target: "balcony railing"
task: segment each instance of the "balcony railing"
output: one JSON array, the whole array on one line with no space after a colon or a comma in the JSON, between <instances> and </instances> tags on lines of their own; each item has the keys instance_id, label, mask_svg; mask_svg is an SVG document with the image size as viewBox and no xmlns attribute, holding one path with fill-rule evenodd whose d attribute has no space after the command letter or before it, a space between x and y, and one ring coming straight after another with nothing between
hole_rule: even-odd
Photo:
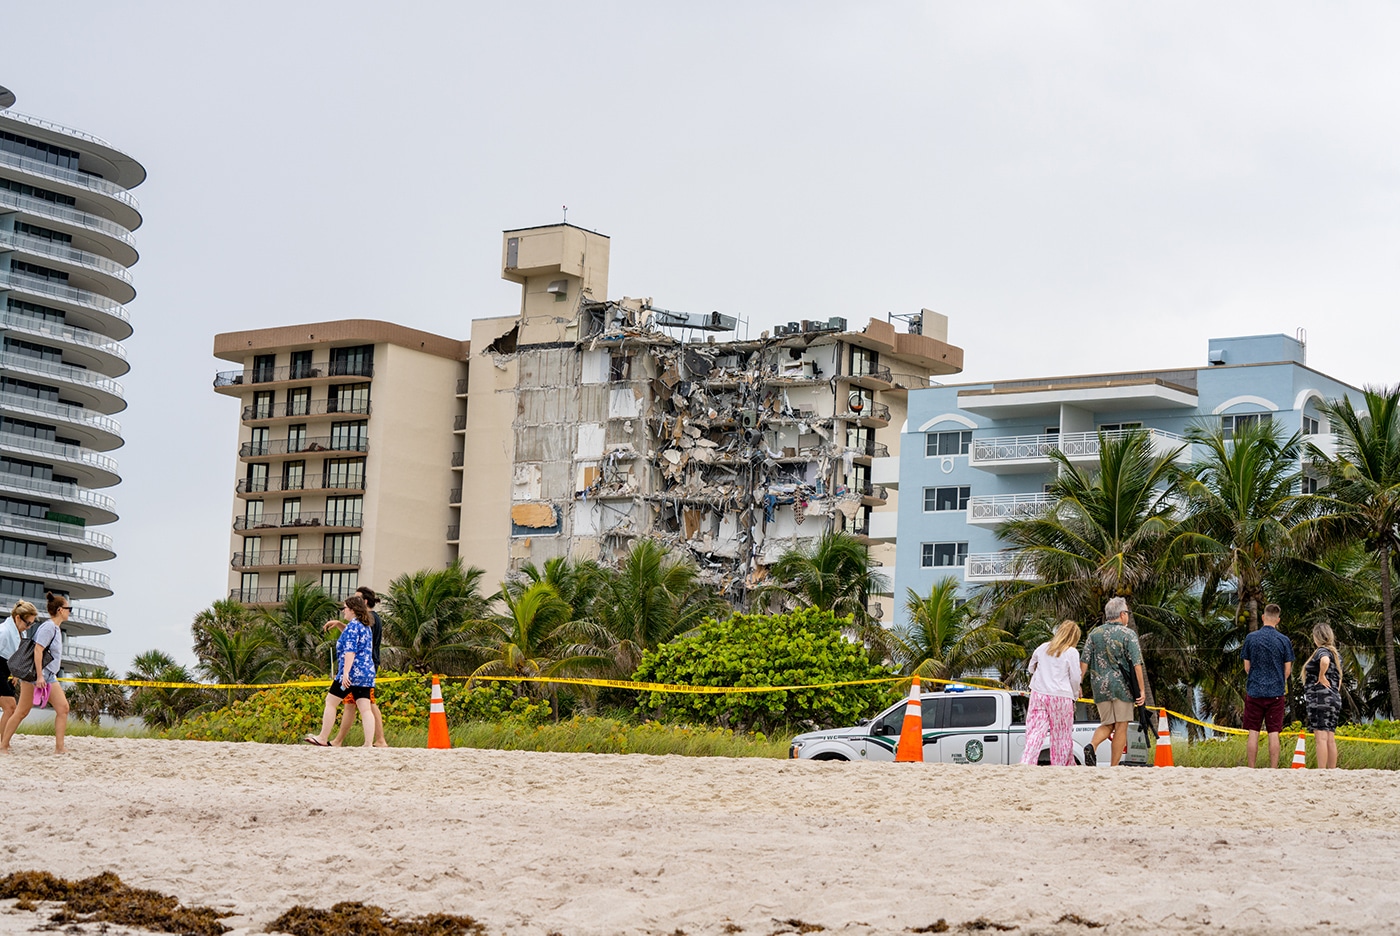
<instances>
[{"instance_id":1,"label":"balcony railing","mask_svg":"<svg viewBox=\"0 0 1400 936\"><path fill-rule=\"evenodd\" d=\"M81 567L65 561L33 558L0 553L0 569L16 570L63 581L80 583L103 589L109 589L110 577L106 574Z\"/></svg>"},{"instance_id":2,"label":"balcony railing","mask_svg":"<svg viewBox=\"0 0 1400 936\"><path fill-rule=\"evenodd\" d=\"M76 666L97 667L105 666L105 656L104 652L82 645L72 644L64 642L62 646L62 653L63 663L65 667L71 664Z\"/></svg>"},{"instance_id":3,"label":"balcony railing","mask_svg":"<svg viewBox=\"0 0 1400 936\"><path fill-rule=\"evenodd\" d=\"M275 493L291 491L335 490L363 491L365 486L363 477L350 478L331 475L311 474L295 477L245 478L236 483L236 492L242 494Z\"/></svg>"},{"instance_id":4,"label":"balcony railing","mask_svg":"<svg viewBox=\"0 0 1400 936\"><path fill-rule=\"evenodd\" d=\"M106 337L92 331L45 320L36 316L26 315L5 309L0 311L0 325L33 334L95 349L125 360L127 356L123 345Z\"/></svg>"},{"instance_id":5,"label":"balcony railing","mask_svg":"<svg viewBox=\"0 0 1400 936\"><path fill-rule=\"evenodd\" d=\"M357 529L362 528L362 512L303 512L295 516L284 516L280 514L268 514L258 518L241 517L235 518L233 526L236 531L289 528L318 528L323 527Z\"/></svg>"},{"instance_id":6,"label":"balcony railing","mask_svg":"<svg viewBox=\"0 0 1400 936\"><path fill-rule=\"evenodd\" d=\"M63 135L83 140L105 148L117 150L112 144L90 133L16 111L6 110L2 115L5 119L9 119Z\"/></svg>"},{"instance_id":7,"label":"balcony railing","mask_svg":"<svg viewBox=\"0 0 1400 936\"><path fill-rule=\"evenodd\" d=\"M234 588L229 593L229 599L246 604L275 604L284 602L292 589L288 587L272 587L252 589ZM356 593L354 589L333 589L327 591L333 601L342 601L347 597Z\"/></svg>"},{"instance_id":8,"label":"balcony railing","mask_svg":"<svg viewBox=\"0 0 1400 936\"><path fill-rule=\"evenodd\" d=\"M88 530L80 525L5 513L0 513L0 529L26 534L36 534L75 543L81 543L100 549L111 550L112 544L111 537L102 533Z\"/></svg>"},{"instance_id":9,"label":"balcony railing","mask_svg":"<svg viewBox=\"0 0 1400 936\"><path fill-rule=\"evenodd\" d=\"M1019 558L1018 553L1014 551L1003 551L988 553L975 553L967 555L964 573L965 580L994 580L1027 579L1034 578L1033 574L1023 568L1018 570Z\"/></svg>"},{"instance_id":10,"label":"balcony railing","mask_svg":"<svg viewBox=\"0 0 1400 936\"><path fill-rule=\"evenodd\" d=\"M453 427L454 431L461 431L465 430L467 422L467 414L459 414L454 417Z\"/></svg>"},{"instance_id":11,"label":"balcony railing","mask_svg":"<svg viewBox=\"0 0 1400 936\"><path fill-rule=\"evenodd\" d=\"M453 506L460 505L462 498L462 488L460 487L449 490L449 506Z\"/></svg>"},{"instance_id":12,"label":"balcony railing","mask_svg":"<svg viewBox=\"0 0 1400 936\"><path fill-rule=\"evenodd\" d=\"M344 403L332 398L265 405L251 405L243 407L241 419L244 421L326 415L370 415L371 409L370 402L366 400Z\"/></svg>"},{"instance_id":13,"label":"balcony railing","mask_svg":"<svg viewBox=\"0 0 1400 936\"><path fill-rule=\"evenodd\" d=\"M317 379L325 377L355 377L372 378L374 365L360 362L335 361L272 367L256 367L217 373L213 384L215 388L239 385Z\"/></svg>"},{"instance_id":14,"label":"balcony railing","mask_svg":"<svg viewBox=\"0 0 1400 936\"><path fill-rule=\"evenodd\" d=\"M115 503L113 499L77 485L30 477L5 471L0 471L0 488L44 494L111 512L115 512Z\"/></svg>"},{"instance_id":15,"label":"balcony railing","mask_svg":"<svg viewBox=\"0 0 1400 936\"><path fill-rule=\"evenodd\" d=\"M449 525L447 529L447 540L450 542L457 542L460 538L460 524Z\"/></svg>"},{"instance_id":16,"label":"balcony railing","mask_svg":"<svg viewBox=\"0 0 1400 936\"><path fill-rule=\"evenodd\" d=\"M871 441L858 445L848 445L847 449L853 452L858 456L877 458L889 457L889 451L887 446L883 443Z\"/></svg>"},{"instance_id":17,"label":"balcony railing","mask_svg":"<svg viewBox=\"0 0 1400 936\"><path fill-rule=\"evenodd\" d=\"M359 565L361 552L357 549L306 549L281 552L273 550L257 552L234 552L230 563L233 568L255 568L285 566Z\"/></svg>"},{"instance_id":18,"label":"balcony railing","mask_svg":"<svg viewBox=\"0 0 1400 936\"><path fill-rule=\"evenodd\" d=\"M451 467L456 468L464 467L464 452L458 452L452 453L451 463Z\"/></svg>"},{"instance_id":19,"label":"balcony railing","mask_svg":"<svg viewBox=\"0 0 1400 936\"><path fill-rule=\"evenodd\" d=\"M361 437L353 438L343 438L326 436L304 438L296 440L268 440L260 442L249 441L242 444L239 451L240 457L258 457L308 453L366 453L369 448L367 439Z\"/></svg>"},{"instance_id":20,"label":"balcony railing","mask_svg":"<svg viewBox=\"0 0 1400 936\"><path fill-rule=\"evenodd\" d=\"M1069 457L1097 457L1100 453L1100 438L1112 441L1140 432L1146 432L1156 448L1166 445L1177 446L1186 444L1184 437L1157 429L1140 430L1115 430L1103 432L1077 432L1054 435L1030 435L972 439L971 463L1027 460L1049 457L1051 452L1059 450Z\"/></svg>"},{"instance_id":21,"label":"balcony railing","mask_svg":"<svg viewBox=\"0 0 1400 936\"><path fill-rule=\"evenodd\" d=\"M131 232L122 226L105 218L62 205L0 189L0 206L78 226L116 239L134 248L135 242Z\"/></svg>"},{"instance_id":22,"label":"balcony railing","mask_svg":"<svg viewBox=\"0 0 1400 936\"><path fill-rule=\"evenodd\" d=\"M139 213L139 204L136 197L128 190L100 177L7 152L0 152L0 164L29 173L87 189L92 192L118 200ZM6 117L11 114L7 110Z\"/></svg>"},{"instance_id":23,"label":"balcony railing","mask_svg":"<svg viewBox=\"0 0 1400 936\"><path fill-rule=\"evenodd\" d=\"M852 409L840 414L838 418L849 420L870 419L876 419L888 422L890 418L890 408L885 404L873 402L867 400L859 411Z\"/></svg>"},{"instance_id":24,"label":"balcony railing","mask_svg":"<svg viewBox=\"0 0 1400 936\"><path fill-rule=\"evenodd\" d=\"M114 261L96 254L70 247L65 243L22 235L7 231L0 233L0 248L8 247L83 267L89 270L110 276L128 284L132 282L131 274L126 267Z\"/></svg>"},{"instance_id":25,"label":"balcony railing","mask_svg":"<svg viewBox=\"0 0 1400 936\"><path fill-rule=\"evenodd\" d=\"M0 271L0 288L7 287L42 296L55 298L73 305L92 310L115 317L129 323L129 315L121 303L91 291L57 284L43 278L13 271ZM0 197L6 193L0 190Z\"/></svg>"},{"instance_id":26,"label":"balcony railing","mask_svg":"<svg viewBox=\"0 0 1400 936\"><path fill-rule=\"evenodd\" d=\"M456 395L464 395L468 393L469 379L467 378L459 378L456 383Z\"/></svg>"},{"instance_id":27,"label":"balcony railing","mask_svg":"<svg viewBox=\"0 0 1400 936\"><path fill-rule=\"evenodd\" d=\"M893 383L893 377L889 366L867 364L854 367L848 376L853 378L870 377L888 383Z\"/></svg>"},{"instance_id":28,"label":"balcony railing","mask_svg":"<svg viewBox=\"0 0 1400 936\"><path fill-rule=\"evenodd\" d=\"M81 604L73 604L69 622L76 624L80 624L108 630L108 619L105 612L91 609ZM41 598L26 599L16 595L6 594L0 594L0 606L7 610L12 609L15 603L21 600L28 600L35 605L39 613L38 620L43 621L48 619L45 609L45 604Z\"/></svg>"},{"instance_id":29,"label":"balcony railing","mask_svg":"<svg viewBox=\"0 0 1400 936\"><path fill-rule=\"evenodd\" d=\"M970 497L968 504L967 522L999 522L1037 517L1046 512L1055 500L1051 496L1043 493L1027 493Z\"/></svg>"},{"instance_id":30,"label":"balcony railing","mask_svg":"<svg viewBox=\"0 0 1400 936\"><path fill-rule=\"evenodd\" d=\"M84 448L11 433L0 432L0 450L11 451L20 451L54 457L73 464L81 464L116 475L119 467L116 461L110 457Z\"/></svg>"},{"instance_id":31,"label":"balcony railing","mask_svg":"<svg viewBox=\"0 0 1400 936\"><path fill-rule=\"evenodd\" d=\"M121 384L114 380L84 368L50 362L23 354L0 353L0 365L7 369L82 385L94 390L101 391L124 400L124 389Z\"/></svg>"},{"instance_id":32,"label":"balcony railing","mask_svg":"<svg viewBox=\"0 0 1400 936\"><path fill-rule=\"evenodd\" d=\"M864 497L868 497L883 500L888 500L888 492L885 486L868 482L856 486L856 490Z\"/></svg>"},{"instance_id":33,"label":"balcony railing","mask_svg":"<svg viewBox=\"0 0 1400 936\"><path fill-rule=\"evenodd\" d=\"M0 406L29 413L55 417L76 424L120 436L120 425L116 420L104 415L90 413L82 407L48 401L12 393L0 393Z\"/></svg>"}]
</instances>

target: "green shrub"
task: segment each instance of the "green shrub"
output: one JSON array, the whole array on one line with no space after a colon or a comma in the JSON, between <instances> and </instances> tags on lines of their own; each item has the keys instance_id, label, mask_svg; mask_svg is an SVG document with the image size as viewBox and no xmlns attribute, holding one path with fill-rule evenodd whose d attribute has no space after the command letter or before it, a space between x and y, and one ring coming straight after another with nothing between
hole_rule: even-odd
<instances>
[{"instance_id":1,"label":"green shrub","mask_svg":"<svg viewBox=\"0 0 1400 936\"><path fill-rule=\"evenodd\" d=\"M326 686L310 684L306 686L269 689L221 708L183 721L164 732L165 738L216 741L252 741L268 743L296 743L307 733L320 731ZM540 725L552 715L548 702L517 697L508 684L490 683L468 690L464 681L451 681L441 684L449 725L474 721L514 720L526 725ZM385 721L386 732L427 728L431 692L428 678L417 678L381 683L374 692ZM384 672L386 678L399 674Z\"/></svg>"},{"instance_id":2,"label":"green shrub","mask_svg":"<svg viewBox=\"0 0 1400 936\"><path fill-rule=\"evenodd\" d=\"M706 621L696 633L646 652L634 676L634 680L685 685L733 686L807 685L882 678L893 674L870 661L865 649L841 636L840 628L850 622L825 611L809 608L781 614L734 614L726 619ZM636 713L669 721L706 722L728 727L771 731L779 726L801 724L822 727L851 724L874 713L890 692L887 684L865 685L762 693L718 694L639 693Z\"/></svg>"}]
</instances>

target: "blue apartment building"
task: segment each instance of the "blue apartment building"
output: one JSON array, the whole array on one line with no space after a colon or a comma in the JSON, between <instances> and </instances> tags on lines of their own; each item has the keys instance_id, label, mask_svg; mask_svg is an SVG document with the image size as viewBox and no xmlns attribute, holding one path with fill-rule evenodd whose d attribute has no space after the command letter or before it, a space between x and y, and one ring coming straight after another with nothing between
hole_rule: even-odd
<instances>
[{"instance_id":1,"label":"blue apartment building","mask_svg":"<svg viewBox=\"0 0 1400 936\"><path fill-rule=\"evenodd\" d=\"M1210 339L1204 366L1132 373L1111 373L940 386L910 392L899 456L875 462L873 481L899 489L898 512L871 515L871 540L897 543L894 579L894 623L903 622L906 588L925 594L935 581L955 574L969 587L1011 577L1013 567L998 530L1009 519L1036 515L1049 502L1045 490L1057 470L1048 453L1059 448L1077 465L1097 463L1100 433L1148 430L1155 448L1164 455L1182 446L1189 426L1218 424L1227 431L1257 421L1277 422L1286 437L1297 430L1326 453L1336 446L1318 402L1348 396L1359 402L1360 390L1305 366L1305 344L1286 334ZM1317 484L1304 463L1304 486ZM1190 445L1177 457L1185 463L1193 456Z\"/></svg>"}]
</instances>

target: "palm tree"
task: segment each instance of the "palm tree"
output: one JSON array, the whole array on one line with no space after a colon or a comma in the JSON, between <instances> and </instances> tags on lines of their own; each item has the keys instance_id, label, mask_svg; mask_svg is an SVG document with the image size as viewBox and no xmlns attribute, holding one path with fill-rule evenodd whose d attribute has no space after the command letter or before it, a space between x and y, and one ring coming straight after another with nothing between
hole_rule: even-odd
<instances>
[{"instance_id":1,"label":"palm tree","mask_svg":"<svg viewBox=\"0 0 1400 936\"><path fill-rule=\"evenodd\" d=\"M252 624L258 616L255 611L238 601L231 599L218 599L209 607L197 613L192 622L191 629L194 642L194 652L198 660L204 660L210 651L209 631L216 627L229 631L240 630Z\"/></svg>"},{"instance_id":2,"label":"palm tree","mask_svg":"<svg viewBox=\"0 0 1400 936\"><path fill-rule=\"evenodd\" d=\"M285 675L289 662L280 651L280 646L273 631L265 623L238 629L228 629L216 624L207 630L209 649L207 655L201 659L198 668L201 674L215 683L249 685L279 681ZM236 693L238 697L245 698L256 690L243 690ZM230 703L235 696L235 690L227 690L227 698Z\"/></svg>"},{"instance_id":3,"label":"palm tree","mask_svg":"<svg viewBox=\"0 0 1400 936\"><path fill-rule=\"evenodd\" d=\"M441 569L427 569L401 575L391 581L385 600L383 645L386 658L395 666L423 673L434 672L456 674L467 672L471 666L471 647L465 642L467 621L482 619L488 614L490 602L481 596L480 583L484 571L475 567L465 568L457 561Z\"/></svg>"},{"instance_id":4,"label":"palm tree","mask_svg":"<svg viewBox=\"0 0 1400 936\"><path fill-rule=\"evenodd\" d=\"M575 617L586 618L591 616L597 596L606 588L608 579L615 573L592 559L575 560L568 557L554 557L545 561L543 569L530 562L524 563L515 577L502 586L507 590L517 594L536 582L548 582L571 607Z\"/></svg>"},{"instance_id":5,"label":"palm tree","mask_svg":"<svg viewBox=\"0 0 1400 936\"><path fill-rule=\"evenodd\" d=\"M979 621L974 617L974 603L958 601L959 579L946 577L935 582L927 596L922 596L912 589L908 589L905 606L908 623L894 628L891 636L892 658L902 673L933 679L955 679L1026 657L1025 649L1011 639L1011 634L989 622Z\"/></svg>"},{"instance_id":6,"label":"palm tree","mask_svg":"<svg viewBox=\"0 0 1400 936\"><path fill-rule=\"evenodd\" d=\"M121 718L127 714L128 702L124 687L117 685L78 683L66 688L66 696L74 716L97 726L103 714ZM103 667L98 667L85 674L88 678L118 680L121 676Z\"/></svg>"},{"instance_id":7,"label":"palm tree","mask_svg":"<svg viewBox=\"0 0 1400 936\"><path fill-rule=\"evenodd\" d=\"M1400 553L1400 388L1367 388L1364 392L1365 411L1359 413L1348 398L1322 403L1319 408L1325 414L1337 436L1337 458L1328 460L1314 448L1313 455L1325 463L1327 485L1303 500L1316 510L1316 515L1302 525L1307 533L1329 543L1361 542L1367 551L1377 553L1376 574L1379 580L1381 602L1380 635L1392 718L1400 715L1400 677L1397 673L1393 604L1393 566Z\"/></svg>"},{"instance_id":8,"label":"palm tree","mask_svg":"<svg viewBox=\"0 0 1400 936\"><path fill-rule=\"evenodd\" d=\"M877 571L870 558L868 548L859 540L844 531L826 532L816 541L786 551L768 568L773 584L759 589L755 599L760 606L793 608L811 607L832 612L838 616L851 616L853 633L882 655L888 652L888 632L873 619L869 611L871 596L888 593L890 587L887 577Z\"/></svg>"},{"instance_id":9,"label":"palm tree","mask_svg":"<svg viewBox=\"0 0 1400 936\"><path fill-rule=\"evenodd\" d=\"M592 619L611 637L611 651L618 676L626 679L635 671L643 653L694 629L708 617L718 615L729 609L725 601L701 583L697 568L688 557L671 557L665 547L651 540L635 541L618 570L601 579L602 587L594 603Z\"/></svg>"},{"instance_id":10,"label":"palm tree","mask_svg":"<svg viewBox=\"0 0 1400 936\"><path fill-rule=\"evenodd\" d=\"M131 694L130 707L133 714L140 716L147 725L164 729L172 726L207 702L204 690L188 688L138 687ZM151 650L137 656L127 676L129 680L185 683L193 681L188 670L163 651Z\"/></svg>"},{"instance_id":11,"label":"palm tree","mask_svg":"<svg viewBox=\"0 0 1400 936\"><path fill-rule=\"evenodd\" d=\"M471 676L554 677L580 675L606 667L612 660L605 648L607 634L594 623L573 619L572 609L551 583L537 582L518 592L503 588L500 594L506 612L469 623L466 642L478 663ZM518 694L557 695L540 684L518 683Z\"/></svg>"},{"instance_id":12,"label":"palm tree","mask_svg":"<svg viewBox=\"0 0 1400 936\"><path fill-rule=\"evenodd\" d=\"M257 620L269 628L286 661L288 675L317 675L326 672L331 663L334 643L324 630L325 622L338 616L339 604L319 584L307 582L295 582L285 594L280 607L263 612Z\"/></svg>"},{"instance_id":13,"label":"palm tree","mask_svg":"<svg viewBox=\"0 0 1400 936\"><path fill-rule=\"evenodd\" d=\"M1277 427L1271 421L1239 429L1228 440L1219 427L1209 431L1196 426L1189 431L1188 439L1205 449L1205 458L1192 466L1184 483L1188 501L1185 527L1198 534L1190 546L1222 576L1234 582L1237 604L1235 618L1249 633L1257 630L1265 597L1264 582L1269 566L1292 551L1291 520L1297 512L1294 490L1299 478L1299 434L1281 442Z\"/></svg>"}]
</instances>

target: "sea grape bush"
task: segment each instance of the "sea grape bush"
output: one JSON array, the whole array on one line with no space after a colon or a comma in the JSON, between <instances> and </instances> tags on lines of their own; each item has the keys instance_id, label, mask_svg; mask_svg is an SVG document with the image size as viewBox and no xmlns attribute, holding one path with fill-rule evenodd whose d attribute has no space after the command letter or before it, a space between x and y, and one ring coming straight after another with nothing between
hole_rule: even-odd
<instances>
[{"instance_id":1,"label":"sea grape bush","mask_svg":"<svg viewBox=\"0 0 1400 936\"><path fill-rule=\"evenodd\" d=\"M807 608L780 614L734 614L726 618L709 620L693 634L646 652L633 678L638 681L688 685L732 686L805 685L882 678L894 674L871 661L865 649L840 634L851 622L828 611ZM637 715L670 721L707 722L743 730L771 731L782 726L833 726L853 723L873 714L889 696L889 685L877 684L765 693L715 694L638 693Z\"/></svg>"}]
</instances>

